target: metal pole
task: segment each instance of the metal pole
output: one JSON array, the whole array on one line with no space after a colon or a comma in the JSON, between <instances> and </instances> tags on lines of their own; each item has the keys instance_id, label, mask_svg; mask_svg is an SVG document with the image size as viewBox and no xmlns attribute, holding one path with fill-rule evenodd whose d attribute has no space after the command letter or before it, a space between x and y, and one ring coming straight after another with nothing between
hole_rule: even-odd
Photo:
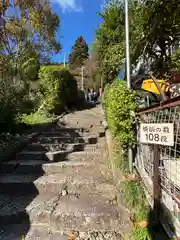
<instances>
[{"instance_id":1,"label":"metal pole","mask_svg":"<svg viewBox=\"0 0 180 240\"><path fill-rule=\"evenodd\" d=\"M126 66L127 82L127 86L130 90L131 88L131 81L130 64L130 58L129 41L129 22L128 5L128 0L125 0L125 27L126 43ZM131 173L133 170L133 152L131 148L129 148L128 154L129 170Z\"/></svg>"},{"instance_id":2,"label":"metal pole","mask_svg":"<svg viewBox=\"0 0 180 240\"><path fill-rule=\"evenodd\" d=\"M129 42L129 22L128 7L128 0L125 0L125 25L126 41L126 67L127 81L127 85L130 90L131 88L131 78L130 74L131 76L130 69L130 57Z\"/></svg>"},{"instance_id":3,"label":"metal pole","mask_svg":"<svg viewBox=\"0 0 180 240\"><path fill-rule=\"evenodd\" d=\"M161 203L161 182L159 169L160 159L160 153L159 146L157 145L152 145L153 151L153 200L154 198L153 207L153 215L154 213L152 224L155 228L155 226L159 226L160 216L159 218L160 213Z\"/></svg>"}]
</instances>

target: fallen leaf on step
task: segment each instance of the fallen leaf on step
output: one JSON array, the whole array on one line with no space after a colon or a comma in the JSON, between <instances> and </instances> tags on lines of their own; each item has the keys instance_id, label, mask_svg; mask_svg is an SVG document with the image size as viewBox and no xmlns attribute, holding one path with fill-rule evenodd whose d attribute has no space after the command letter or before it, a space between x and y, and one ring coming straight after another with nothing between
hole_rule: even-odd
<instances>
[{"instance_id":1,"label":"fallen leaf on step","mask_svg":"<svg viewBox=\"0 0 180 240\"><path fill-rule=\"evenodd\" d=\"M79 237L79 232L77 231L71 231L68 235L68 240L76 240L77 237Z\"/></svg>"},{"instance_id":2,"label":"fallen leaf on step","mask_svg":"<svg viewBox=\"0 0 180 240\"><path fill-rule=\"evenodd\" d=\"M135 181L135 182L140 180L140 179L137 175L133 174L129 175L126 175L126 179L131 181Z\"/></svg>"},{"instance_id":3,"label":"fallen leaf on step","mask_svg":"<svg viewBox=\"0 0 180 240\"><path fill-rule=\"evenodd\" d=\"M146 220L142 220L144 221L136 222L135 225L136 226L143 228L146 228L148 225L148 221Z\"/></svg>"},{"instance_id":4,"label":"fallen leaf on step","mask_svg":"<svg viewBox=\"0 0 180 240\"><path fill-rule=\"evenodd\" d=\"M68 235L68 240L75 240L75 238L72 232L71 231Z\"/></svg>"}]
</instances>

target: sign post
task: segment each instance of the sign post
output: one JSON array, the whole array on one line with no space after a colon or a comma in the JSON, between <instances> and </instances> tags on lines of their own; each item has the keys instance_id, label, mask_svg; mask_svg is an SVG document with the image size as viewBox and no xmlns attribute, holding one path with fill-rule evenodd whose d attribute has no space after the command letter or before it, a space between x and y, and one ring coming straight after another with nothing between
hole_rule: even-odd
<instances>
[{"instance_id":1,"label":"sign post","mask_svg":"<svg viewBox=\"0 0 180 240\"><path fill-rule=\"evenodd\" d=\"M151 123L147 124L140 124L140 142L146 144L151 144L153 151L153 225L158 227L159 223L160 217L159 218L161 203L161 180L159 171L160 159L160 145L169 146L174 146L174 127L173 123Z\"/></svg>"}]
</instances>

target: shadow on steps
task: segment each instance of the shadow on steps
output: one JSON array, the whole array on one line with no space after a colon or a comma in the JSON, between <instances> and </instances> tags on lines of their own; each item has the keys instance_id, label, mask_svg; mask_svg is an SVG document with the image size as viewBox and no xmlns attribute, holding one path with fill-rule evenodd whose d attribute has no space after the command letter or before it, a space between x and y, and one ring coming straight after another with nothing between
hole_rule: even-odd
<instances>
[{"instance_id":1,"label":"shadow on steps","mask_svg":"<svg viewBox=\"0 0 180 240\"><path fill-rule=\"evenodd\" d=\"M68 143L73 143L77 138L81 145L80 144L82 152L86 144L83 137L81 133L75 131L75 129L68 129L66 137L61 134L62 132L57 130L58 128L54 130L52 124L45 124L46 130L43 130L47 135L38 137L34 141L34 146L26 146L24 150L25 154L18 154L16 158L9 159L9 161L2 164L0 179L0 240L11 240L24 239L31 226L31 222L29 214L32 210L27 208L39 194L39 191L36 187L34 183L38 178L42 177L45 173L42 167L43 163L51 163L45 153L52 149L49 148L54 144L58 146L59 150L64 150ZM56 161L60 160L60 161L68 159L68 154L76 150L79 151L78 147L67 151L63 151L63 154ZM34 170L25 164L24 164L22 168L21 162L26 163L32 162L39 161L38 165L34 164ZM39 125L35 128L38 133L44 129L44 125ZM50 132L54 132L56 137L49 136L48 133ZM45 140L43 144L40 142L43 138ZM68 137L70 142L67 141ZM49 140L50 140L50 144L48 145ZM33 153L31 156L30 152ZM58 139L60 141L55 141ZM40 163L42 160L42 164Z\"/></svg>"}]
</instances>

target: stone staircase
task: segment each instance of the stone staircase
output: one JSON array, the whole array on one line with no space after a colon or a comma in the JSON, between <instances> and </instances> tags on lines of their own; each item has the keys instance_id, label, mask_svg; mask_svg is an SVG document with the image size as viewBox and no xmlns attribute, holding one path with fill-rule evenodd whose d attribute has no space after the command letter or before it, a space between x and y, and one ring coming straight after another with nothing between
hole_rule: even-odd
<instances>
[{"instance_id":1,"label":"stone staircase","mask_svg":"<svg viewBox=\"0 0 180 240\"><path fill-rule=\"evenodd\" d=\"M0 171L0 240L15 240L19 239L34 240L45 240L106 239L111 240L124 239L124 235L131 229L131 225L128 214L123 206L118 204L121 200L118 195L108 166L107 157L107 150L105 136L105 132L101 125L102 117L97 106L95 109L71 113L65 116L63 120L63 124L53 124L45 131L30 143L26 147L23 151L17 154L16 158L2 164Z\"/></svg>"}]
</instances>

